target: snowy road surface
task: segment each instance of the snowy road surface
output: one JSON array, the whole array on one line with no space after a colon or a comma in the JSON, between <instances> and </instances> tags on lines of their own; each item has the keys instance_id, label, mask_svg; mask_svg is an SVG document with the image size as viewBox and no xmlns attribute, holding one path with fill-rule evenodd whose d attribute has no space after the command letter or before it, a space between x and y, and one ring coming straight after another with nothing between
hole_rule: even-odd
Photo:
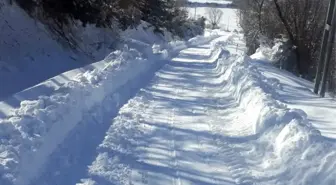
<instances>
[{"instance_id":1,"label":"snowy road surface","mask_svg":"<svg viewBox=\"0 0 336 185\"><path fill-rule=\"evenodd\" d=\"M114 120L107 132L104 140L98 149L98 155L89 168L89 180L83 180L87 183L94 180L99 184L176 184L234 184L232 173L237 167L229 167L228 163L233 166L234 162L227 160L227 156L231 155L233 159L238 161L232 150L225 145L221 133L231 134L230 130L222 131L218 129L223 122L222 117L229 112L220 112L234 106L233 98L226 94L223 88L223 81L218 79L221 69L216 62L220 56L228 57L229 53L213 46L213 43L223 40L228 40L229 36L224 36L206 44L182 50L180 54L158 72L148 86L144 88L120 110L119 114ZM52 160L43 175L31 184L76 184L76 178L87 179L78 175L78 161L70 161L76 155L84 155L70 149L72 147L85 149L85 146L65 146L56 155L52 156ZM242 130L248 132L248 128L241 125ZM228 118L227 122L234 121ZM96 136L84 136L90 138Z\"/></svg>"},{"instance_id":2,"label":"snowy road surface","mask_svg":"<svg viewBox=\"0 0 336 185\"><path fill-rule=\"evenodd\" d=\"M308 184L331 184L335 182L334 171L336 151L333 143L321 139L320 135L306 120L306 115L301 111L288 108L277 100L274 91L278 86L275 82L261 75L252 64L247 63L248 58L242 57L240 36L227 35L213 40L208 43L191 47L181 51L179 55L157 72L149 84L138 92L136 96L120 109L98 147L88 150L84 143L90 138L102 138L97 135L89 136L83 134L69 140L50 160L44 173L31 184L68 184L103 185L107 184L148 185L186 185L199 184L203 185L218 184L222 185L233 184L260 184L264 185L277 184L287 185Z\"/></svg>"},{"instance_id":3,"label":"snowy road surface","mask_svg":"<svg viewBox=\"0 0 336 185\"><path fill-rule=\"evenodd\" d=\"M259 63L244 55L244 48L241 35L222 33L224 35L205 39L202 43L190 45L155 73L147 84L142 86L137 80L127 83L100 105L96 105L86 113L75 115L82 119L65 137L56 141L61 142L55 150L49 151L39 150L33 155L47 157L44 162L35 157L22 162L15 185L166 185L230 185L234 184L251 185L314 185L318 184L335 185L336 149L334 141L324 138L311 124L310 116L301 110L289 108L282 100L286 97L278 91L282 89L280 81L271 76L265 77L262 73L271 72L271 68L261 68ZM11 168L10 160L5 159L3 163L6 168ZM115 105L122 106L119 110L114 109ZM44 148L53 148L48 146L44 143ZM35 166L34 160L41 166ZM29 107L25 111L29 111L33 108ZM143 88L137 90L138 85ZM51 139L48 144L53 144ZM95 90L95 85L91 90Z\"/></svg>"}]
</instances>

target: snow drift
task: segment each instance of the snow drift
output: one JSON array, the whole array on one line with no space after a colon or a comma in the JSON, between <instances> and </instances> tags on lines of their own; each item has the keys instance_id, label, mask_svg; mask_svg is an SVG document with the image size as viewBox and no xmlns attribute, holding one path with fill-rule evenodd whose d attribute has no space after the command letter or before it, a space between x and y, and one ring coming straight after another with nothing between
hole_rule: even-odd
<instances>
[{"instance_id":1,"label":"snow drift","mask_svg":"<svg viewBox=\"0 0 336 185\"><path fill-rule=\"evenodd\" d=\"M12 112L0 119L0 162L1 184L10 184L25 185L33 183L40 174L48 158L64 140L71 141L80 133L71 134L79 127L92 128L96 131L103 127L108 129L101 129L104 135L107 130L110 137L106 137L98 149L100 153L89 168L89 173L96 175L118 180L124 173L128 173L127 168L123 166L115 166L116 161L110 161L104 149L109 147L125 153L130 152L120 147L123 135L134 134L127 129L136 129L129 123L124 124L120 119L120 125L104 125L104 121L112 118L123 104L127 102L132 95L149 80L154 73L159 68L180 50L186 47L210 42L209 61L214 62L206 67L213 67L216 72L217 83L221 84L223 88L219 93L228 93L234 98L237 105L232 111L240 110L235 113L237 124L244 123L250 128L243 132L239 131L225 137L228 141L223 141L223 148L235 151L234 156L242 156L243 161L236 160L228 164L234 178L238 184L280 184L289 185L306 184L310 185L335 183L336 149L335 144L325 139L310 123L305 112L301 110L288 108L281 100L277 90L283 88L278 79L265 77L257 68L254 60L248 56L229 54L230 43L237 35L220 36L215 31L212 35L198 37L185 42L177 41L167 44L158 42L153 45L151 36L128 40L123 50L113 52L102 61L86 67L74 72L71 78L50 92L32 100L23 100L19 108L10 110ZM30 89L36 94L40 93L38 86ZM127 108L131 108L137 100L131 100ZM89 179L86 183L95 183ZM129 35L136 34L129 31ZM224 53L223 57L217 60Z\"/></svg>"},{"instance_id":2,"label":"snow drift","mask_svg":"<svg viewBox=\"0 0 336 185\"><path fill-rule=\"evenodd\" d=\"M254 144L252 148L242 151L242 155L246 157L250 163L257 164L261 168L244 169L247 171L236 180L240 183L247 182L255 182L258 184L289 184L293 185L300 184L331 184L335 182L335 157L336 145L324 138L317 129L315 129L309 121L305 112L301 110L288 108L285 104L280 101L276 90L282 88L278 80L263 76L255 65L254 60L247 56L232 56L228 59L223 58L219 60L218 65L222 67L224 72L220 78L226 82L226 88L235 98L239 105L244 111L240 119L250 123L251 129L249 135L237 135L232 137L244 138L247 143ZM279 176L281 180L279 183Z\"/></svg>"},{"instance_id":3,"label":"snow drift","mask_svg":"<svg viewBox=\"0 0 336 185\"><path fill-rule=\"evenodd\" d=\"M34 178L40 168L48 157L63 140L67 135L83 118L83 116L89 112L94 111L95 107L105 101L110 102L116 109L120 104L120 97L125 98L130 96L119 94L118 90L125 85L130 93L136 88L140 86L134 82L141 83L138 79L143 79L147 76L152 74L164 62L159 57L155 60L148 60L141 58L140 53L131 49L124 51L117 51L108 57L108 62L103 70L97 70L87 71L77 75L75 79L66 84L49 97L43 96L36 100L28 101L22 101L19 109L13 110L13 116L0 120L1 134L1 163L2 178L17 184L27 184L31 178ZM103 108L100 111L110 111ZM96 112L96 114L103 114L103 112Z\"/></svg>"}]
</instances>

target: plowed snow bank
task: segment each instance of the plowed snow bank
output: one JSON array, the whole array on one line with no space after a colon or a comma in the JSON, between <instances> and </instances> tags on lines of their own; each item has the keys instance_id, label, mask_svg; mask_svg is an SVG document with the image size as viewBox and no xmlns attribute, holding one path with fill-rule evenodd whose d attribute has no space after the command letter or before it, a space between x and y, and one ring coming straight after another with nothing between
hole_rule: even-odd
<instances>
[{"instance_id":1,"label":"plowed snow bank","mask_svg":"<svg viewBox=\"0 0 336 185\"><path fill-rule=\"evenodd\" d=\"M336 148L335 144L322 137L319 131L313 127L307 118L307 114L303 111L299 109L292 109L280 101L279 94L275 91L282 88L278 80L274 78L267 78L257 68L250 57L244 56L237 56L230 59L231 63L224 59L220 60L219 63L225 63L229 65L222 65L226 69L222 77L227 82L227 86L229 90L239 103L245 110L243 117L245 121L251 123L252 130L249 136L253 136L252 139L246 135L239 135L234 137L244 138L247 143L253 144L253 147L241 153L250 163L251 167L245 172L245 176L253 180L259 184L284 184L288 185L307 184L311 185L316 184L330 184L335 183L335 166Z\"/></svg>"}]
</instances>

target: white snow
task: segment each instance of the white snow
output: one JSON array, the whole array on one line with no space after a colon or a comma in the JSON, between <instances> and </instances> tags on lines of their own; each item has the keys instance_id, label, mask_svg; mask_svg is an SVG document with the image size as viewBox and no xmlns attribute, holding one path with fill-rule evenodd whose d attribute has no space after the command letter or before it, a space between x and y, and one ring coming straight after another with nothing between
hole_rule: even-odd
<instances>
[{"instance_id":1,"label":"white snow","mask_svg":"<svg viewBox=\"0 0 336 185\"><path fill-rule=\"evenodd\" d=\"M107 61L100 62L106 66L102 69L98 68L79 74L74 78L61 87L49 97L45 96L40 96L38 100L26 100L21 102L20 108L14 109L9 117L0 120L0 125L2 132L2 136L1 146L6 148L1 148L1 152L6 152L5 159L11 159L13 164L1 162L4 169L4 174L11 175L15 184L28 184L29 180L35 177L41 167L46 161L48 157L64 139L75 126L82 121L84 115L98 104L107 99L109 94L113 101L117 101L115 106L119 106L118 99L118 89L133 80L139 78L143 78L160 65L162 65L162 60L150 61L143 59L135 52L129 51L115 52L118 58L111 58ZM35 93L40 90L35 87Z\"/></svg>"},{"instance_id":2,"label":"white snow","mask_svg":"<svg viewBox=\"0 0 336 185\"><path fill-rule=\"evenodd\" d=\"M279 100L287 104L289 107L303 110L308 116L309 121L328 139L336 139L336 129L335 120L333 119L336 114L336 104L335 100L330 97L325 98L321 98L316 95L312 92L313 87L313 83L301 78L299 78L290 73L273 67L268 62L272 63L275 55L280 52L279 47L279 43L270 48L264 46L264 47L259 48L255 54L250 57L255 61L255 65L262 73L268 79L268 83L273 83L273 85L278 87L275 91L274 96L277 96Z\"/></svg>"},{"instance_id":3,"label":"white snow","mask_svg":"<svg viewBox=\"0 0 336 185\"><path fill-rule=\"evenodd\" d=\"M33 19L14 3L11 5L8 4L9 1L1 1L2 7L0 11L0 100L3 100L12 95L44 81L61 73L84 66L95 61L102 60L110 51L108 43L112 43L116 40L115 35L112 31L105 29L98 29L88 24L86 28L79 27L74 29L75 40L78 41L79 47L77 53L71 50L63 47L56 40L41 23Z\"/></svg>"},{"instance_id":4,"label":"white snow","mask_svg":"<svg viewBox=\"0 0 336 185\"><path fill-rule=\"evenodd\" d=\"M98 154L88 169L88 174L79 180L79 184L91 183L96 184L110 183L119 184L268 184L284 184L288 185L305 184L334 184L335 178L334 163L336 147L334 142L324 138L316 128L312 125L308 115L303 110L290 108L276 92L282 88L275 79L266 78L259 69L261 65L238 50L233 50L237 43L241 46L241 36L229 34L214 40L210 43L191 47L181 51L180 54L158 72L149 85L145 87L119 111L118 115L113 121L104 139L97 150ZM223 49L220 55L215 51Z\"/></svg>"},{"instance_id":5,"label":"white snow","mask_svg":"<svg viewBox=\"0 0 336 185\"><path fill-rule=\"evenodd\" d=\"M139 32L130 29L125 34L129 39L123 49L110 54L102 61L59 75L31 88L19 93L0 103L0 185L71 184L83 185L118 184L156 185L161 184L216 184L231 185L235 184L282 185L330 185L336 182L336 166L335 123L336 103L328 98L319 98L310 91L312 84L276 68L265 59L272 57L272 50L261 50L251 57L245 55L245 48L242 34L217 30L207 30L205 36L199 36L186 41L164 42L140 28Z\"/></svg>"},{"instance_id":6,"label":"white snow","mask_svg":"<svg viewBox=\"0 0 336 185\"><path fill-rule=\"evenodd\" d=\"M164 62L180 50L187 47L187 45L197 45L218 37L217 31L205 37L199 36L197 40L193 39L187 42L177 42L163 43L161 38L157 37L153 34L150 34L151 30L143 31L144 24L135 31L129 30L124 33L131 41L125 41L136 48L142 46L138 50L125 45L123 50L114 52L110 54L102 61L77 69L70 71L52 78L44 82L10 97L4 101L0 102L0 109L1 145L0 152L2 156L0 164L2 175L2 182L7 183L13 182L15 184L29 184L31 180L37 177L49 157L78 125L79 123L83 124L83 117L95 110L97 106L103 102L110 102L112 105L106 106L94 114L104 115L106 111L116 110L146 82L145 78L150 78L157 69L164 64ZM152 45L156 42L162 43Z\"/></svg>"}]
</instances>

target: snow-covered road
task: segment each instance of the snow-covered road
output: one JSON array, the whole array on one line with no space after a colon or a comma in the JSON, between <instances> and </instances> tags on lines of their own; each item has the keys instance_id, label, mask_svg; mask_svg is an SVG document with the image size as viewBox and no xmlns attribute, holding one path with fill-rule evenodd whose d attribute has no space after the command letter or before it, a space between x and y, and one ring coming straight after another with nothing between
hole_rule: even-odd
<instances>
[{"instance_id":1,"label":"snow-covered road","mask_svg":"<svg viewBox=\"0 0 336 185\"><path fill-rule=\"evenodd\" d=\"M65 97L76 97L73 105L63 102L62 94L58 95L50 100L46 97L37 101L27 102L10 117L3 122L1 126L9 130L13 127L19 130L17 135L4 137L0 155L1 169L5 172L2 179L13 179L13 183L2 181L6 185L139 185L230 185L234 184L251 185L296 185L335 184L336 148L334 141L324 138L312 125L309 117L302 110L289 108L282 100L283 96L277 92L283 89L280 81L269 75L262 75L266 71L271 71L271 66L263 65L244 55L244 45L242 41L242 35L224 32L219 35L191 39L175 57L167 62L156 63L152 60L149 66L158 65L154 70L145 66L145 60L135 61L124 64L124 68L118 68L118 74L114 71L94 71L84 73L79 84L80 88L70 89L76 85L70 86ZM42 132L36 127L33 131L24 126L28 123L51 127L48 132ZM52 105L54 99L62 103ZM56 114L60 116L52 116L51 122L48 116ZM149 72L159 70L153 75ZM30 154L29 146L34 149ZM107 76L104 82L103 73ZM131 74L133 78L126 78Z\"/></svg>"},{"instance_id":2,"label":"snow-covered road","mask_svg":"<svg viewBox=\"0 0 336 185\"><path fill-rule=\"evenodd\" d=\"M138 103L148 106L146 108L136 107L140 105L129 105L137 110L141 110L145 111L140 113L135 113L126 108L120 117L131 114L131 122L137 122L143 133L142 138L135 139L140 142L134 143L135 149L131 153L136 161L132 162L130 181L134 184L171 184L175 185L190 184L232 184L233 181L231 173L226 163L227 153L223 152L220 144L216 140L221 140L216 133L216 127L221 127L222 120L219 117L219 109L228 108L232 105L232 100L229 96L219 97L216 94L222 92L222 82L217 80L220 73L219 68L215 70L216 66L214 62L218 59L218 55L223 53L219 50L212 52L208 45L202 45L197 47L184 50L180 55L158 72L155 78L149 86L141 91L137 97L142 100Z\"/></svg>"},{"instance_id":3,"label":"snow-covered road","mask_svg":"<svg viewBox=\"0 0 336 185\"><path fill-rule=\"evenodd\" d=\"M248 63L248 58L242 58L239 52L241 42L239 35L221 37L209 43L192 47L181 51L179 55L157 72L153 80L122 108L107 132L104 141L99 145L96 158L89 167L87 175L82 177L79 184L91 185L95 184L160 185L192 185L196 184L205 185L215 184L219 185L238 184L250 185L254 184L267 185L273 184L290 185L305 184L309 185L318 184L331 184L335 183L334 170L335 162L329 160L335 157L335 145L328 141L324 141L318 132L307 122L305 114L301 110L289 109L272 97L277 86L272 80L262 76L253 65ZM215 43L221 43L219 47L214 47Z\"/></svg>"},{"instance_id":4,"label":"snow-covered road","mask_svg":"<svg viewBox=\"0 0 336 185\"><path fill-rule=\"evenodd\" d=\"M61 147L51 158L44 173L30 184L73 184L81 179L87 183L95 181L99 184L172 184L176 185L183 184L233 184L231 170L227 164L227 156L234 153L230 150L223 150L223 142L218 129L223 126L223 121L218 114L220 110L227 110L234 105L233 97L224 93L223 82L219 77L223 70L217 62L219 57L229 57L228 51L224 51L219 47L214 47L215 43L224 42L230 39L232 35L226 35L201 45L191 47L181 51L179 55L157 72L149 85L138 92L136 96L132 99L121 109L106 133L104 141L100 144L97 150L98 156L94 155L95 148L89 147L91 138L103 138L99 136L88 136L84 134L76 134L78 141L75 136L64 142L65 146ZM82 176L86 169L83 161L91 162L87 158L95 159L89 168L88 177ZM85 128L84 132L88 134L93 128ZM91 134L99 134L103 136L105 133L96 131Z\"/></svg>"},{"instance_id":5,"label":"snow-covered road","mask_svg":"<svg viewBox=\"0 0 336 185\"><path fill-rule=\"evenodd\" d=\"M100 146L99 153L89 170L91 181L95 181L99 184L104 184L108 181L117 184L147 184L151 185L164 184L178 185L187 184L234 184L233 173L234 169L229 167L233 160L239 161L232 150L225 146L225 141L220 133L224 123L234 121L229 118L225 121L221 119L235 103L230 95L225 93L223 86L224 81L217 80L222 71L216 62L219 56L228 57L228 52L220 49L214 49L209 43L182 50L178 56L160 70L148 86L140 90L136 97L121 109L118 116L114 120L103 142ZM248 128L241 129L248 132Z\"/></svg>"}]
</instances>

